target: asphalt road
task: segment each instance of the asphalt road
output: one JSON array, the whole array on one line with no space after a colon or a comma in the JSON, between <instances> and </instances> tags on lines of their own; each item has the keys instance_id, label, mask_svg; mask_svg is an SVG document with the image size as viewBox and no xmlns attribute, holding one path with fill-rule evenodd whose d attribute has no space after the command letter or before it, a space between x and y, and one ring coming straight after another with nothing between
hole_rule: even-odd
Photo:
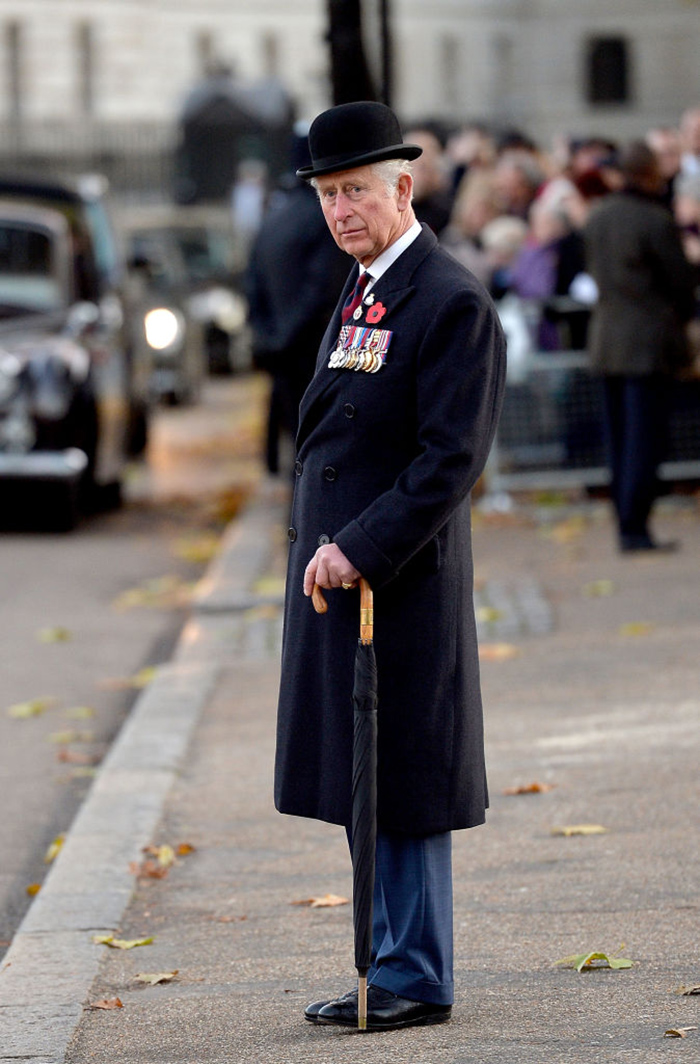
<instances>
[{"instance_id":1,"label":"asphalt road","mask_svg":"<svg viewBox=\"0 0 700 1064\"><path fill-rule=\"evenodd\" d=\"M52 841L68 828L90 785L92 768L102 759L139 691L129 683L142 669L167 660L185 618L187 587L203 572L212 540L259 469L259 437L265 385L255 377L209 381L201 403L192 409L160 410L155 418L147 462L131 470L123 509L89 518L68 536L28 531L0 531L0 643L2 650L0 689L0 955L4 950L32 899L28 889L41 883L49 867L45 858Z\"/></svg>"}]
</instances>

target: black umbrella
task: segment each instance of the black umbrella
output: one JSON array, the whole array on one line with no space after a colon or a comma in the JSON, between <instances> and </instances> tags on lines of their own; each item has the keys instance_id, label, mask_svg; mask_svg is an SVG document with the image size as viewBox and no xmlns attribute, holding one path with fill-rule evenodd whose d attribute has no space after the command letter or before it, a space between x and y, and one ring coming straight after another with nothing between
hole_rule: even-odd
<instances>
[{"instance_id":1,"label":"black umbrella","mask_svg":"<svg viewBox=\"0 0 700 1064\"><path fill-rule=\"evenodd\" d=\"M377 784L377 671L373 640L373 594L367 580L360 578L360 633L355 660L352 698L354 709L354 738L353 742L351 847L353 871L353 912L356 968L358 973L358 1029L367 1029L367 974L371 963L373 899L375 873ZM313 600L317 612L325 612L327 606L319 589L315 586Z\"/></svg>"}]
</instances>

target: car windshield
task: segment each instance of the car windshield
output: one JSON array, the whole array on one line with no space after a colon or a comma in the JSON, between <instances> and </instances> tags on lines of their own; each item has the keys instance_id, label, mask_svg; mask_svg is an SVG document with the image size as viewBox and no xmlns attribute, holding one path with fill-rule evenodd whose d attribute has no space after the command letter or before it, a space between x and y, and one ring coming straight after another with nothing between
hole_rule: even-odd
<instances>
[{"instance_id":1,"label":"car windshield","mask_svg":"<svg viewBox=\"0 0 700 1064\"><path fill-rule=\"evenodd\" d=\"M51 239L47 233L21 224L0 220L0 316L6 317L27 312L46 312L60 309L64 304L60 283L53 270Z\"/></svg>"},{"instance_id":2,"label":"car windshield","mask_svg":"<svg viewBox=\"0 0 700 1064\"><path fill-rule=\"evenodd\" d=\"M168 291L182 283L184 268L175 248L175 255L172 249L163 238L163 234L157 230L140 230L132 233L130 252L134 262L142 261L148 264L148 275L150 286L157 291Z\"/></svg>"},{"instance_id":3,"label":"car windshield","mask_svg":"<svg viewBox=\"0 0 700 1064\"><path fill-rule=\"evenodd\" d=\"M173 228L173 235L180 248L190 280L199 281L228 274L232 268L232 244L230 236L227 232L204 228Z\"/></svg>"}]
</instances>

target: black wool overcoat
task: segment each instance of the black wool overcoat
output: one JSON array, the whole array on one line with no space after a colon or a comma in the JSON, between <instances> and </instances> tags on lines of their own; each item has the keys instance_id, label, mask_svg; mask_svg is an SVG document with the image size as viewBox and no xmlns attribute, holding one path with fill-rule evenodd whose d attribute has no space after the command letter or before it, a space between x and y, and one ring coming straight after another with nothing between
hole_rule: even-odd
<instances>
[{"instance_id":1,"label":"black wool overcoat","mask_svg":"<svg viewBox=\"0 0 700 1064\"><path fill-rule=\"evenodd\" d=\"M355 267L321 345L316 372L301 405L286 598L275 774L275 802L279 811L345 825L350 823L353 716L353 665L359 630L359 591L327 591L328 614L317 615L302 590L304 569L320 544L335 542L374 588L374 640L378 671L378 821L384 829L419 836L482 824L487 802L477 641L474 616L469 493L484 468L500 411L505 374L505 342L492 302L480 283L442 250L425 226L421 234L374 285L370 324L393 333L384 365L377 373L327 367L340 330L340 305L358 275Z\"/></svg>"}]
</instances>

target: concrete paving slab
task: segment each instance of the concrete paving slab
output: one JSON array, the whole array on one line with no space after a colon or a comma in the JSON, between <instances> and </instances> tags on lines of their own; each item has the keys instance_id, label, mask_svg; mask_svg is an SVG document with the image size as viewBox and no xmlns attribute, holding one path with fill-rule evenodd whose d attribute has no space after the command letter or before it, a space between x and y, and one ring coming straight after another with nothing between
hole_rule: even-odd
<instances>
[{"instance_id":1,"label":"concrete paving slab","mask_svg":"<svg viewBox=\"0 0 700 1064\"><path fill-rule=\"evenodd\" d=\"M144 991L133 982L141 957L105 955L92 993L121 995L121 1013L86 1014L67 1053L66 1064L157 1062L219 1064L241 1061L299 1064L404 1064L408 1059L436 1064L608 1064L667 1064L694 1059L700 1040L692 1030L684 1040L664 1038L666 1028L700 1025L700 1000L674 993L680 985L700 982L697 948L697 764L700 735L700 663L697 658L698 619L688 602L700 600L700 527L684 524L686 559L639 564L615 556L607 523L591 522L572 545L543 537L539 525L476 529L475 555L483 578L513 589L526 574L552 612L550 631L525 622L511 637L518 653L509 660L483 662L492 806L486 827L454 837L457 1003L451 1024L362 1037L349 1030L313 1027L301 1018L306 1001L346 990L353 983L351 906L315 910L291 903L330 892L350 897L349 861L342 830L275 815L271 799L277 671L275 661L214 655L222 670L158 826L158 838L189 838L197 851L176 864L165 881L140 883L123 921L126 934L156 933L152 967L180 970L174 982ZM629 971L576 972L556 965L559 958L590 949L619 952L636 962ZM598 822L605 834L567 837L551 833L559 827ZM591 599L581 589L604 576L616 585L611 597ZM626 638L619 626L639 618L650 618L647 634ZM195 618L202 647L218 637L210 618ZM540 780L552 790L508 796L506 789Z\"/></svg>"},{"instance_id":2,"label":"concrete paving slab","mask_svg":"<svg viewBox=\"0 0 700 1064\"><path fill-rule=\"evenodd\" d=\"M499 580L520 623L508 635L517 651L511 659L482 663L492 807L486 827L454 837L457 1005L450 1025L362 1037L349 1030L313 1027L301 1018L306 1001L346 990L353 982L350 905L317 910L292 903L328 893L350 896L349 862L343 832L334 827L277 816L271 798L278 649L253 611L276 605L256 598L252 554L265 570L262 588L280 579L279 531L284 521L283 507L267 509L268 547L262 550L257 520L253 541L239 554L234 536L224 571L228 589L214 609L197 609L183 634L172 669L181 687L178 757L167 742L151 763L155 789L165 797L147 842L188 840L197 847L161 880L139 879L118 924L125 938L154 934L154 945L126 953L95 947L86 935L75 949L97 968L82 996L23 1014L2 996L7 971L0 973L0 1021L29 1047L33 1064L228 1064L239 1061L297 1064L404 1064L408 1059L434 1064L627 1064L673 1064L694 1059L699 1032L674 1040L663 1037L666 1028L700 1025L700 998L678 996L678 986L698 983L697 760L700 741L700 616L700 521L670 512L663 533L684 540L682 556L632 560L614 555L609 524L598 517L555 539L536 521L476 526L477 575L484 588ZM130 722L132 736L94 786L102 816L148 766L146 751L171 724L164 707L143 698ZM577 973L556 965L558 959L590 948L622 953L636 962L630 971ZM76 1001L118 994L125 1008L111 1012L71 1013ZM39 972L47 912L36 917L28 972ZM178 976L166 985L145 988L135 980L137 972L177 970ZM55 891L56 915L70 944L70 892ZM552 830L582 823L601 824L604 835L563 837ZM540 780L552 788L536 794L507 795L506 789ZM51 1044L40 1038L56 1008L65 1010ZM613 586L608 596L591 597L583 589L601 579ZM76 840L94 838L89 809ZM184 704L204 682L189 724ZM623 624L645 621L644 634L624 635ZM241 618L247 615L254 639L241 638ZM162 776L172 775L166 795Z\"/></svg>"},{"instance_id":3,"label":"concrete paving slab","mask_svg":"<svg viewBox=\"0 0 700 1064\"><path fill-rule=\"evenodd\" d=\"M82 1005L49 1005L39 1013L28 1012L26 1005L0 1007L0 1062L6 1064L26 1059L34 1064L61 1064L64 1058L61 1046L67 1042L82 1016ZM57 1047L55 1053L45 1047L52 1044Z\"/></svg>"}]
</instances>

